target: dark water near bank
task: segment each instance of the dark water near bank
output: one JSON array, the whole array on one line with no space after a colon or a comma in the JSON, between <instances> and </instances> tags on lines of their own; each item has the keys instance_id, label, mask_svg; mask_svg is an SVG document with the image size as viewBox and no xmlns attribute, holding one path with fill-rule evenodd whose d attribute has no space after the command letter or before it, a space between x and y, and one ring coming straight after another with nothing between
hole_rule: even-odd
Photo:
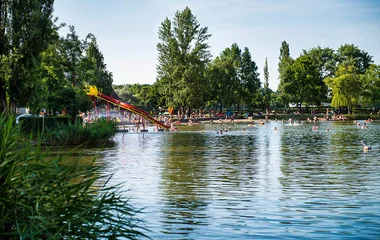
<instances>
[{"instance_id":1,"label":"dark water near bank","mask_svg":"<svg viewBox=\"0 0 380 240\"><path fill-rule=\"evenodd\" d=\"M312 124L294 125L283 125L279 122L271 122L262 126L249 127L245 124L228 125L229 131L217 135L218 130L227 126L218 124L211 125L207 124L190 127L185 127L174 133L118 133L114 139L117 145L103 150L101 160L107 163L106 172L114 174L110 184L122 183L123 189L131 189L127 193L133 205L144 210L139 216L145 220L147 228L153 231L147 234L154 239L284 239L288 238L317 239L321 238L336 239L380 239L380 122L369 123L369 129L360 129L352 123L328 122L319 123L318 131L312 131ZM367 152L363 152L360 140L364 140L374 148ZM280 130L274 132L274 126Z\"/></svg>"}]
</instances>

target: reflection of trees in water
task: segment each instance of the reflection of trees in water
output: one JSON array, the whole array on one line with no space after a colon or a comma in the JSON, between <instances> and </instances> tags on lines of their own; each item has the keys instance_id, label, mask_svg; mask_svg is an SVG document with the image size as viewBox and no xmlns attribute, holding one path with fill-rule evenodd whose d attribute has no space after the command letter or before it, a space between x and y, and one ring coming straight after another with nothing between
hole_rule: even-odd
<instances>
[{"instance_id":1,"label":"reflection of trees in water","mask_svg":"<svg viewBox=\"0 0 380 240\"><path fill-rule=\"evenodd\" d=\"M225 211L236 211L250 202L258 189L257 176L257 165L259 157L256 137L251 134L240 135L226 134L220 135L198 134L172 134L167 146L166 159L163 163L162 178L161 184L163 201L165 206L162 208L164 228L163 232L167 234L188 234L203 225L207 226L209 221L212 217L207 215L207 212L212 213L215 209L209 209L208 203L212 201L217 209L217 214L221 214Z\"/></svg>"},{"instance_id":2,"label":"reflection of trees in water","mask_svg":"<svg viewBox=\"0 0 380 240\"><path fill-rule=\"evenodd\" d=\"M162 209L164 230L162 232L169 234L187 234L194 230L194 225L208 225L206 212L207 206L207 181L203 181L207 178L207 170L208 160L205 156L206 149L204 136L199 134L172 134L167 146L166 159L163 163L162 178L161 184L164 206Z\"/></svg>"},{"instance_id":3,"label":"reflection of trees in water","mask_svg":"<svg viewBox=\"0 0 380 240\"><path fill-rule=\"evenodd\" d=\"M257 186L256 179L258 157L257 140L255 136L251 135L228 135L226 134L222 136L217 136L213 138L209 138L207 143L210 147L209 154L210 161L211 163L209 167L210 171L209 177L211 182L215 185L209 190L214 194L220 197L223 196L239 198L246 197L250 199L254 194Z\"/></svg>"},{"instance_id":4,"label":"reflection of trees in water","mask_svg":"<svg viewBox=\"0 0 380 240\"><path fill-rule=\"evenodd\" d=\"M282 146L281 150L283 159L281 169L283 176L280 180L283 187L283 192L291 196L308 194L313 195L317 198L322 196L327 198L341 195L358 193L358 187L362 186L358 177L358 161L361 157L361 153L355 145L359 138L356 129L349 125L335 125L331 122L330 131L317 130L319 131L312 131L310 125L284 130L281 138Z\"/></svg>"}]
</instances>

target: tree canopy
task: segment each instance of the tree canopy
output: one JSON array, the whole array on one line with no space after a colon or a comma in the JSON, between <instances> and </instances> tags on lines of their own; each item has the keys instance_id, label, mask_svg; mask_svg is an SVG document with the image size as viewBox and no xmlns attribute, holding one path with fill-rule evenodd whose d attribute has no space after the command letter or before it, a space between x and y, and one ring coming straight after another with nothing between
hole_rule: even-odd
<instances>
[{"instance_id":1,"label":"tree canopy","mask_svg":"<svg viewBox=\"0 0 380 240\"><path fill-rule=\"evenodd\" d=\"M288 106L293 103L302 106L319 106L330 101L333 107L348 107L354 110L358 104L375 107L379 106L378 65L374 65L371 55L353 44L344 44L337 49L316 47L302 51L298 57L293 58L290 53L290 45L285 41L281 42L278 61L279 83L277 91L273 92L269 87L269 73L267 59L265 59L263 79L260 79L256 60L247 47L240 48L236 42L212 59L208 41L211 36L207 26L201 26L190 8L186 8L176 12L172 20L167 18L159 25L157 46L158 58L156 82L152 85L146 84L125 85L117 88L123 100L143 106L157 107L162 106L175 108L190 114L192 109L199 109L207 107L215 109L244 109L250 111L260 108L269 110L273 105ZM82 111L91 109L91 102L82 89L87 85L95 85L109 96L112 92L113 75L108 69L95 35L90 33L82 40L78 35L74 26L69 26L66 36L59 36L58 31L66 26L57 23L58 19L53 19L53 0L25 1L8 0L0 2L0 110L14 112L17 107L29 107L33 113L43 109L53 114L65 110L73 116Z\"/></svg>"},{"instance_id":2,"label":"tree canopy","mask_svg":"<svg viewBox=\"0 0 380 240\"><path fill-rule=\"evenodd\" d=\"M157 71L158 75L157 80L159 89L166 100L166 105L174 107L183 107L190 108L203 106L204 102L205 91L204 86L205 78L204 78L206 66L210 59L211 55L209 51L209 46L207 42L210 36L207 27L201 27L198 21L190 9L187 7L182 11L177 11L172 22L167 18L162 22L158 32L160 41L157 45L158 55L158 60Z\"/></svg>"}]
</instances>

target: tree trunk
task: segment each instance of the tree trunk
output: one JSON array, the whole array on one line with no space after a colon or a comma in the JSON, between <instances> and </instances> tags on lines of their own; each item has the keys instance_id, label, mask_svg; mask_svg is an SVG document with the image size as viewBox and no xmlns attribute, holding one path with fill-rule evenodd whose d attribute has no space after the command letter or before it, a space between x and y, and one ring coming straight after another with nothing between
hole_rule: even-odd
<instances>
[{"instance_id":1,"label":"tree trunk","mask_svg":"<svg viewBox=\"0 0 380 240\"><path fill-rule=\"evenodd\" d=\"M0 0L0 56L5 56L6 51L5 46L5 34L6 14L6 10L7 8L6 4L7 3L2 0ZM1 73L0 78L0 113L5 112L6 110L7 105L6 98L6 84L5 75Z\"/></svg>"},{"instance_id":2,"label":"tree trunk","mask_svg":"<svg viewBox=\"0 0 380 240\"><path fill-rule=\"evenodd\" d=\"M10 99L9 104L9 112L11 113L15 113L16 111L16 101L12 99Z\"/></svg>"}]
</instances>

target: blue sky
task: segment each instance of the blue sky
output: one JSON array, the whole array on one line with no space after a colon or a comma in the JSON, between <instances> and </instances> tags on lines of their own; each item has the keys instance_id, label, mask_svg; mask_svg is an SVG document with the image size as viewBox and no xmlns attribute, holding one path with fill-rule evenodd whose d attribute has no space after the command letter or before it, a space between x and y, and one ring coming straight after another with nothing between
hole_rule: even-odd
<instances>
[{"instance_id":1,"label":"blue sky","mask_svg":"<svg viewBox=\"0 0 380 240\"><path fill-rule=\"evenodd\" d=\"M167 17L172 20L176 11L189 6L201 25L207 27L212 35L209 41L211 54L215 57L222 51L236 42L240 48L248 47L254 60L259 68L260 77L263 81L263 68L266 56L268 60L270 76L269 85L271 89L276 90L279 82L278 77L278 59L281 42L285 40L290 46L290 53L293 58L298 57L302 50L318 46L337 49L345 43L354 44L372 55L376 64L380 64L380 0L203 0L132 0L55 0L55 16L59 18L59 22L64 22L75 27L78 34L82 39L89 33L93 33L97 38L99 47L103 54L109 71L113 72L114 84L155 83L156 77L158 31L160 24Z\"/></svg>"}]
</instances>

